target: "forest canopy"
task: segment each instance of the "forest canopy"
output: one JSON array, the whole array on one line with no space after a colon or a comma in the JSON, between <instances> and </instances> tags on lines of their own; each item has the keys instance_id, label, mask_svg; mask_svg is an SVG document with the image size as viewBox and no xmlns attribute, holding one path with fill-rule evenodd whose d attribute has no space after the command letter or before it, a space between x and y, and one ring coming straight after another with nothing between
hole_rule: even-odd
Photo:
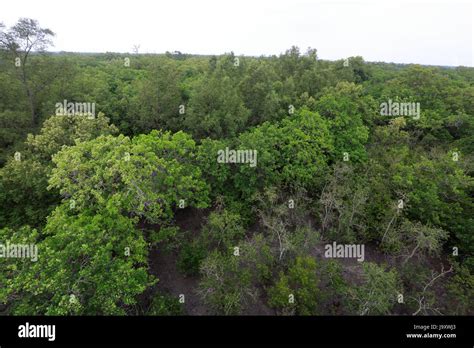
<instances>
[{"instance_id":1,"label":"forest canopy","mask_svg":"<svg viewBox=\"0 0 474 348\"><path fill-rule=\"evenodd\" d=\"M22 19L10 29L0 25L0 313L6 315L118 315L245 314L312 315L473 314L474 292L474 68L365 62L360 56L331 61L318 59L317 49L292 47L278 56L194 55L177 52L162 54L89 54L48 52L55 34L32 19ZM15 244L37 249L37 260L17 256ZM333 257L324 256L327 246L334 246Z\"/></svg>"}]
</instances>

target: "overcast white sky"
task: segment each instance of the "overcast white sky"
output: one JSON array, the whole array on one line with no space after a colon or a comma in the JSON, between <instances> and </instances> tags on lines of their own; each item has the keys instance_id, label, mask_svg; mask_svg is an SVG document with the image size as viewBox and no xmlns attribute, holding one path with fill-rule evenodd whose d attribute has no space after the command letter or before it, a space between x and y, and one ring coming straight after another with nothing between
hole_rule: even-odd
<instances>
[{"instance_id":1,"label":"overcast white sky","mask_svg":"<svg viewBox=\"0 0 474 348\"><path fill-rule=\"evenodd\" d=\"M420 1L366 0L343 1L291 0L82 0L78 1L60 0L1 0L0 11L0 21L9 26L15 23L20 16L37 19L42 27L48 27L56 33L54 51L99 52L131 52L135 44L140 45L139 52L160 53L177 50L185 53L208 54L220 54L232 51L237 54L254 55L280 54L293 45L298 45L303 52L309 46L317 49L319 58L333 60L361 54L366 61L474 66L474 11L473 0Z\"/></svg>"}]
</instances>

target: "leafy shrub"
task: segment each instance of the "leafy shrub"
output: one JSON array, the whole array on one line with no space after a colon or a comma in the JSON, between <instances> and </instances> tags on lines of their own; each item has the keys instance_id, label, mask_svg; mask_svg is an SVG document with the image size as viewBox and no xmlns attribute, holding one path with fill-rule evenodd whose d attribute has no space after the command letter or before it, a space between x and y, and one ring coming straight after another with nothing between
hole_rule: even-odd
<instances>
[{"instance_id":1,"label":"leafy shrub","mask_svg":"<svg viewBox=\"0 0 474 348\"><path fill-rule=\"evenodd\" d=\"M170 295L166 294L159 293L154 296L149 308L146 314L153 316L160 316L183 315L183 305L179 301L179 299Z\"/></svg>"},{"instance_id":2,"label":"leafy shrub","mask_svg":"<svg viewBox=\"0 0 474 348\"><path fill-rule=\"evenodd\" d=\"M278 280L273 287L268 290L269 301L268 302L271 307L275 308L283 314L313 315L317 313L317 309L320 295L320 291L318 288L319 281L316 274L316 261L310 257L297 257L293 265L290 266L286 274L281 272Z\"/></svg>"},{"instance_id":3,"label":"leafy shrub","mask_svg":"<svg viewBox=\"0 0 474 348\"><path fill-rule=\"evenodd\" d=\"M350 290L350 285L344 278L342 274L342 265L338 260L332 259L322 259L320 263L318 274L321 279L320 285L321 293L321 302L325 302L325 313L335 314L333 315L344 314L347 310L347 297Z\"/></svg>"},{"instance_id":4,"label":"leafy shrub","mask_svg":"<svg viewBox=\"0 0 474 348\"><path fill-rule=\"evenodd\" d=\"M358 314L363 315L379 315L388 314L397 300L397 296L401 290L400 288L397 271L393 269L386 271L384 267L372 262L365 262L363 265L363 284L360 285L351 289L353 305Z\"/></svg>"},{"instance_id":5,"label":"leafy shrub","mask_svg":"<svg viewBox=\"0 0 474 348\"><path fill-rule=\"evenodd\" d=\"M241 267L240 256L235 256L230 252L226 254L217 251L213 251L203 262L201 266L201 270L202 278L199 284L199 292L204 301L215 313L228 315L239 314L249 304L255 299L256 292L251 283L251 271L247 268Z\"/></svg>"},{"instance_id":6,"label":"leafy shrub","mask_svg":"<svg viewBox=\"0 0 474 348\"><path fill-rule=\"evenodd\" d=\"M187 275L198 275L202 261L205 259L208 252L206 245L204 245L198 241L193 241L191 242L186 242L183 246L180 252L177 262L177 266L179 271Z\"/></svg>"},{"instance_id":7,"label":"leafy shrub","mask_svg":"<svg viewBox=\"0 0 474 348\"><path fill-rule=\"evenodd\" d=\"M473 315L474 313L473 305L474 301L474 276L468 267L457 265L455 268L456 273L449 281L446 287L448 298L448 304L447 313L453 315Z\"/></svg>"},{"instance_id":8,"label":"leafy shrub","mask_svg":"<svg viewBox=\"0 0 474 348\"><path fill-rule=\"evenodd\" d=\"M232 247L236 246L245 233L245 229L243 228L241 218L239 214L230 211L224 208L223 210L215 211L210 214L207 223L202 230L202 234L200 237L203 242L208 244L213 245L222 250L227 250Z\"/></svg>"}]
</instances>

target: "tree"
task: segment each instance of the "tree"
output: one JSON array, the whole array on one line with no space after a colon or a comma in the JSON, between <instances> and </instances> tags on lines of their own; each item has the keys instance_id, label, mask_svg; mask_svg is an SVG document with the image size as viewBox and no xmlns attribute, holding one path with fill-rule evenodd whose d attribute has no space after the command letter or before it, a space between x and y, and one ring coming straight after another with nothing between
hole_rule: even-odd
<instances>
[{"instance_id":1,"label":"tree","mask_svg":"<svg viewBox=\"0 0 474 348\"><path fill-rule=\"evenodd\" d=\"M49 188L59 189L62 196L69 202L74 201L75 210L89 209L99 211L105 206L112 204L122 211L152 223L168 221L172 218L174 209L182 202L187 206L206 207L208 203L208 187L201 177L201 171L190 162L196 145L190 136L182 132L174 133L153 131L147 135L141 135L132 139L121 135L117 137L105 136L86 142L78 142L76 146L64 149L53 157L53 161L56 166L53 170L49 182Z\"/></svg>"},{"instance_id":2,"label":"tree","mask_svg":"<svg viewBox=\"0 0 474 348\"><path fill-rule=\"evenodd\" d=\"M179 302L178 298L171 295L158 293L153 297L151 304L145 314L148 315L155 315L159 316L168 315L183 315L183 304Z\"/></svg>"},{"instance_id":3,"label":"tree","mask_svg":"<svg viewBox=\"0 0 474 348\"><path fill-rule=\"evenodd\" d=\"M215 198L226 195L229 196L235 196L231 179L231 170L230 166L221 164L217 160L218 152L225 150L225 148L229 146L229 142L224 140L214 140L209 138L201 139L201 144L197 146L196 161L197 166L201 169L203 177L211 187L211 197Z\"/></svg>"},{"instance_id":4,"label":"tree","mask_svg":"<svg viewBox=\"0 0 474 348\"><path fill-rule=\"evenodd\" d=\"M300 188L306 188L315 191L321 187L322 179L327 171L327 158L333 148L333 138L329 131L327 123L319 114L305 109L296 112L293 117L282 120L281 123L275 124L265 123L239 136L239 149L257 150L258 160L256 167L251 167L247 165L240 165L234 177L235 185L247 200L257 191L269 186L284 187L293 190Z\"/></svg>"},{"instance_id":5,"label":"tree","mask_svg":"<svg viewBox=\"0 0 474 348\"><path fill-rule=\"evenodd\" d=\"M293 265L290 266L287 273L280 273L280 276L275 285L268 290L269 301L269 305L279 310L284 314L313 315L317 314L317 310L320 292L318 288L319 281L316 275L316 261L310 257L297 257Z\"/></svg>"},{"instance_id":6,"label":"tree","mask_svg":"<svg viewBox=\"0 0 474 348\"><path fill-rule=\"evenodd\" d=\"M396 250L403 255L403 263L406 263L415 256L435 255L439 255L444 241L448 238L448 232L439 228L435 228L416 222L414 223L406 219L401 222L399 227L389 231L386 236L384 242L390 245L392 249Z\"/></svg>"},{"instance_id":7,"label":"tree","mask_svg":"<svg viewBox=\"0 0 474 348\"><path fill-rule=\"evenodd\" d=\"M436 299L433 293L428 291L430 287L432 287L437 280L445 276L453 271L453 265L447 270L444 269L444 266L441 266L440 272L432 271L430 276L423 285L423 287L416 297L411 298L416 302L417 308L411 315L417 315L421 313L427 315L442 314L439 309L434 306Z\"/></svg>"},{"instance_id":8,"label":"tree","mask_svg":"<svg viewBox=\"0 0 474 348\"><path fill-rule=\"evenodd\" d=\"M147 248L142 233L134 228L136 220L124 216L110 204L97 215L89 209L78 212L70 208L69 204L61 204L50 217L41 239L36 233L32 233L30 239L38 245L38 262L19 259L11 259L6 268L2 268L0 279L4 285L0 291L0 301L8 306L10 315L122 315L127 313L127 307L135 304L137 295L142 293L147 287L153 284L153 280L147 273ZM19 232L3 231L6 240L16 240L24 229Z\"/></svg>"},{"instance_id":9,"label":"tree","mask_svg":"<svg viewBox=\"0 0 474 348\"><path fill-rule=\"evenodd\" d=\"M136 133L147 133L153 129L161 129L176 132L183 129L183 123L186 111L180 88L181 74L176 65L172 60L166 60L155 66L150 69L148 78L139 80L137 90L137 95L133 97L132 113L134 114L133 124L136 128ZM182 112L179 111L181 106Z\"/></svg>"},{"instance_id":10,"label":"tree","mask_svg":"<svg viewBox=\"0 0 474 348\"><path fill-rule=\"evenodd\" d=\"M397 271L393 269L386 271L384 267L371 262L365 262L363 265L363 284L351 289L351 298L354 307L359 315L382 315L390 313L391 310L397 299L397 297L401 290L399 283Z\"/></svg>"},{"instance_id":11,"label":"tree","mask_svg":"<svg viewBox=\"0 0 474 348\"><path fill-rule=\"evenodd\" d=\"M271 249L275 255L275 259L282 263L297 256L305 255L314 245L319 239L319 233L313 230L308 222L308 211L307 207L309 199L305 196L305 192L296 192L290 196L285 196L275 188L266 188L262 194L256 194L256 204L254 208L262 226L272 247Z\"/></svg>"},{"instance_id":12,"label":"tree","mask_svg":"<svg viewBox=\"0 0 474 348\"><path fill-rule=\"evenodd\" d=\"M201 230L200 234L191 241L186 243L182 246L178 260L178 267L184 274L193 275L197 274L203 261L208 254L208 250L218 250L224 253L235 247L244 236L245 232L240 215L219 206L216 210L210 213L204 226Z\"/></svg>"},{"instance_id":13,"label":"tree","mask_svg":"<svg viewBox=\"0 0 474 348\"><path fill-rule=\"evenodd\" d=\"M251 126L259 125L266 121L273 121L278 120L284 115L284 111L288 106L281 107L281 101L276 89L275 83L277 82L278 78L271 65L265 62L255 61L248 68L248 70L239 85L245 105L251 112L251 116L249 122Z\"/></svg>"},{"instance_id":14,"label":"tree","mask_svg":"<svg viewBox=\"0 0 474 348\"><path fill-rule=\"evenodd\" d=\"M203 261L200 268L201 278L198 288L198 292L205 302L216 313L229 315L246 313L250 309L253 314L252 305L258 302L259 289L272 281L273 271L275 260L270 249L269 241L261 234L255 234L246 240L236 241L233 247L214 249Z\"/></svg>"},{"instance_id":15,"label":"tree","mask_svg":"<svg viewBox=\"0 0 474 348\"><path fill-rule=\"evenodd\" d=\"M471 305L474 301L474 276L468 267L461 266L456 263L454 270L455 273L446 287L447 291L448 304L446 310L447 314L456 315L473 315L473 309Z\"/></svg>"},{"instance_id":16,"label":"tree","mask_svg":"<svg viewBox=\"0 0 474 348\"><path fill-rule=\"evenodd\" d=\"M334 88L330 88L325 90L323 95L317 103L316 108L320 115L328 119L331 131L334 136L334 160L343 160L345 152L348 160L352 162L358 162L366 159L365 143L367 142L369 133L367 128L364 124L364 120L372 116L367 110L372 105L370 99L362 97L362 87L349 83L341 82Z\"/></svg>"},{"instance_id":17,"label":"tree","mask_svg":"<svg viewBox=\"0 0 474 348\"><path fill-rule=\"evenodd\" d=\"M333 165L333 173L324 187L319 200L320 204L319 213L322 223L322 230L327 233L328 238L341 242L352 242L366 238L365 231L365 227L367 223L365 220L365 212L368 195L363 176L358 175L353 167L342 162L339 162Z\"/></svg>"},{"instance_id":18,"label":"tree","mask_svg":"<svg viewBox=\"0 0 474 348\"><path fill-rule=\"evenodd\" d=\"M32 85L31 77L31 72L28 68L29 58L33 51L42 52L52 44L51 38L55 35L50 29L40 27L38 21L26 18L22 18L5 33L0 25L0 48L7 50L11 55L12 60L19 59L19 67L16 63L19 71L18 75L21 80L29 102L32 123L36 125L38 121L38 116L36 110L36 93L44 87L44 84Z\"/></svg>"},{"instance_id":19,"label":"tree","mask_svg":"<svg viewBox=\"0 0 474 348\"><path fill-rule=\"evenodd\" d=\"M433 151L427 156L422 154L407 156L403 164L399 165L393 176L393 180L398 189L407 193L408 203L405 214L409 219L418 221L423 224L449 232L452 244L464 250L465 256L473 252L473 230L474 232L472 213L474 209L473 201L470 197L474 184L471 177L463 170L462 162L453 161L453 155L448 153ZM447 232L437 233L441 238Z\"/></svg>"},{"instance_id":20,"label":"tree","mask_svg":"<svg viewBox=\"0 0 474 348\"><path fill-rule=\"evenodd\" d=\"M215 250L202 262L201 267L202 278L199 284L199 294L215 313L229 315L240 313L244 308L255 300L256 291L251 284L252 275L250 269L241 267L241 261L239 256L232 255L230 251L223 253Z\"/></svg>"},{"instance_id":21,"label":"tree","mask_svg":"<svg viewBox=\"0 0 474 348\"><path fill-rule=\"evenodd\" d=\"M237 88L228 76L224 76L214 73L207 77L199 79L193 89L189 102L188 110L186 114L185 125L187 130L197 139L208 137L215 139L234 136L243 130L247 122L249 115L249 111L244 104Z\"/></svg>"},{"instance_id":22,"label":"tree","mask_svg":"<svg viewBox=\"0 0 474 348\"><path fill-rule=\"evenodd\" d=\"M213 245L217 248L224 251L228 250L237 244L240 239L245 235L245 229L243 228L240 215L225 209L220 209L213 212L209 215L207 223L203 228L201 237L205 243L209 246Z\"/></svg>"},{"instance_id":23,"label":"tree","mask_svg":"<svg viewBox=\"0 0 474 348\"><path fill-rule=\"evenodd\" d=\"M96 118L90 119L86 116L73 115L65 116L53 116L45 121L39 134L35 135L29 134L22 150L18 152L19 156L15 158L12 156L4 167L0 169L0 225L14 227L29 224L36 227L41 227L45 222L47 216L60 201L59 193L55 190L48 190L48 181L53 165L50 158L64 147L74 145L75 141L85 141L93 139L101 135L114 134L118 131L115 126L109 124L109 119L100 113Z\"/></svg>"},{"instance_id":24,"label":"tree","mask_svg":"<svg viewBox=\"0 0 474 348\"><path fill-rule=\"evenodd\" d=\"M350 57L344 60L339 60L335 68L338 78L342 80L346 80L348 82L353 82L358 84L362 83L371 79L371 67L366 63L362 57L359 56L355 57Z\"/></svg>"}]
</instances>

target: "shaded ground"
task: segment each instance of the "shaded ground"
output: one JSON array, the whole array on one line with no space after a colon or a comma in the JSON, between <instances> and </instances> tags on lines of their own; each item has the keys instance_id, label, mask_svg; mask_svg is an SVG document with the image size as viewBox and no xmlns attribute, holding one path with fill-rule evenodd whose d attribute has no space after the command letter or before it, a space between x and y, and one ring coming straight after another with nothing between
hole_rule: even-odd
<instances>
[{"instance_id":1,"label":"shaded ground","mask_svg":"<svg viewBox=\"0 0 474 348\"><path fill-rule=\"evenodd\" d=\"M196 293L199 277L186 276L177 270L177 260L178 256L176 252L166 250L163 245L159 245L151 250L149 254L149 271L159 280L154 290L167 293L177 298L183 294L185 299L184 306L185 314L190 315L203 315L210 314L198 295ZM189 233L194 236L200 231L209 212L208 210L201 210L190 208L179 210L175 213L175 220L180 229L181 233Z\"/></svg>"},{"instance_id":2,"label":"shaded ground","mask_svg":"<svg viewBox=\"0 0 474 348\"><path fill-rule=\"evenodd\" d=\"M157 290L170 294L177 298L182 294L185 296L185 302L184 304L185 314L192 315L203 315L210 314L196 293L199 277L194 277L186 276L179 272L176 267L177 255L173 252L168 252L161 250L153 250L150 254L150 265L151 273L159 279L157 286Z\"/></svg>"},{"instance_id":3,"label":"shaded ground","mask_svg":"<svg viewBox=\"0 0 474 348\"><path fill-rule=\"evenodd\" d=\"M209 315L213 314L202 301L197 291L200 276L188 276L178 271L177 266L178 253L174 251L167 251L163 244L151 249L149 256L149 272L159 279L158 284L147 292L145 303L148 303L157 291L169 294L178 299L181 294L185 296L184 310L186 315ZM203 210L188 208L176 212L175 221L181 232L192 238L198 235L210 212L210 209ZM337 258L342 267L342 276L346 281L354 286L361 283L363 279L362 262L358 262L356 258ZM365 244L365 262L374 262L378 264L384 264L389 268L400 266L401 259L393 257L378 250L375 245ZM275 315L275 311L267 306L264 289L259 289L259 297L256 302L246 308L241 315ZM325 245L330 241L320 241L314 245L310 254L317 260L325 259ZM395 305L394 314L405 314L406 308ZM251 226L249 230L257 230L261 227L256 224ZM435 270L437 262L432 262ZM153 229L159 229L159 226L153 226Z\"/></svg>"},{"instance_id":4,"label":"shaded ground","mask_svg":"<svg viewBox=\"0 0 474 348\"><path fill-rule=\"evenodd\" d=\"M165 251L162 245L152 249L149 254L149 272L159 279L158 284L150 292L147 296L151 298L156 291L165 292L177 298L183 293L185 297L184 309L186 315L209 315L213 314L202 301L196 291L198 286L199 280L199 276L188 276L181 273L177 268L177 264L178 254L173 251ZM188 208L176 212L175 217L176 224L179 226L182 233L189 233L193 237L197 235L205 223L210 211ZM274 311L268 307L263 297L264 293L263 289L259 289L259 293L260 299L254 304L241 313L243 315L273 315Z\"/></svg>"}]
</instances>

